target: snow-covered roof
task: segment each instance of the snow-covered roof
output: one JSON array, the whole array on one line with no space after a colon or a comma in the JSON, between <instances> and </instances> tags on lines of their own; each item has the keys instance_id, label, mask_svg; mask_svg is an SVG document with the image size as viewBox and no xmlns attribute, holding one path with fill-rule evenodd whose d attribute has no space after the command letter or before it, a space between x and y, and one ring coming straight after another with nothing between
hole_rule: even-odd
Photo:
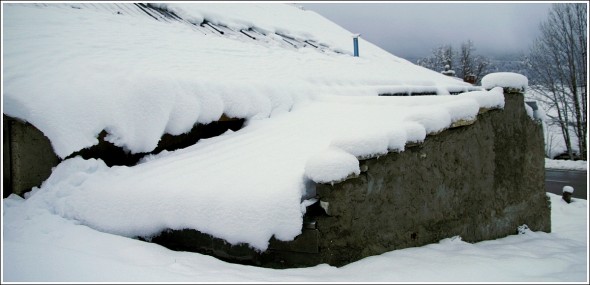
<instances>
[{"instance_id":1,"label":"snow-covered roof","mask_svg":"<svg viewBox=\"0 0 590 285\"><path fill-rule=\"evenodd\" d=\"M303 97L312 97L318 94L365 95L402 91L417 92L421 90L436 91L442 94L470 89L471 85L453 80L394 56L362 39L360 43L362 58L353 58L351 33L313 12L282 4L162 4L158 6L174 12L184 21L156 20L142 11L146 9L134 4L6 4L3 11L4 62L3 79L4 113L31 122L49 137L57 154L62 158L80 149L96 144L98 134L105 128L109 134L108 140L133 152L148 152L155 148L160 137L165 133L176 135L188 131L194 123L208 123L216 120L224 113L229 116L242 118L263 117L290 110ZM205 21L234 29L221 35L208 25L199 26ZM297 48L288 43L288 38L316 43L317 49L310 44ZM267 34L254 40L241 33L240 29L251 29L253 34Z\"/></svg>"},{"instance_id":2,"label":"snow-covered roof","mask_svg":"<svg viewBox=\"0 0 590 285\"><path fill-rule=\"evenodd\" d=\"M32 123L48 137L60 158L97 143L97 135L105 129L108 140L133 152L153 151L163 133L180 134L191 129L196 122L204 124L217 120L222 115L248 119L243 129L199 142L191 147L148 157L140 165L107 167L102 161L75 158L64 161L54 169L50 178L27 199L27 203L38 203L56 213L103 231L128 236L149 236L168 228L175 229L192 228L237 243L243 242L264 251L272 235L281 240L291 240L301 232L302 218L314 182L334 182L358 172L359 159L381 155L390 151L403 151L406 142L422 142L427 134L439 132L457 121L475 119L480 108L503 108L502 88L469 92L454 96L378 97L379 93L415 92L435 90L442 95L459 90L473 90L471 85L423 68L390 54L360 38L361 57L352 57L351 33L313 12L282 4L170 4L157 7L172 14L167 17L147 14L142 6L130 4L5 5L3 10L4 66L3 113ZM263 36L253 40L240 30L259 32ZM228 29L223 35L213 28ZM297 45L306 41L317 45Z\"/></svg>"}]
</instances>

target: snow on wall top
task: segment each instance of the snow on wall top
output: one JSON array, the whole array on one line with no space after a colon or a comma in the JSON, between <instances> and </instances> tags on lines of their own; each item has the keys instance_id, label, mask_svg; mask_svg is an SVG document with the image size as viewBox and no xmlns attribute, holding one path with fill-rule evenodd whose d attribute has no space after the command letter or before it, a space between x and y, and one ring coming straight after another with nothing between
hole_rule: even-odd
<instances>
[{"instance_id":1,"label":"snow on wall top","mask_svg":"<svg viewBox=\"0 0 590 285\"><path fill-rule=\"evenodd\" d=\"M300 234L306 205L315 196L313 182L329 182L343 180L349 175L359 172L359 158L381 155L390 151L403 151L407 142L422 142L428 133L441 131L460 119L475 119L480 108L501 108L505 104L502 89L496 88L490 91L476 91L453 96L380 97L372 96L321 96L311 102L297 106L293 111L264 120L255 120L239 131L200 141L194 145L177 151L158 154L133 167L116 166L109 168L100 160L67 159L57 166L48 180L25 201L101 231L126 236L153 236L166 229L194 229L224 239L232 244L245 243L260 250L265 250L272 235L281 240L291 240Z\"/></svg>"},{"instance_id":2,"label":"snow on wall top","mask_svg":"<svg viewBox=\"0 0 590 285\"><path fill-rule=\"evenodd\" d=\"M514 88L524 90L528 87L528 78L521 74L509 72L498 72L485 75L481 81L482 87L486 89L491 89L495 87Z\"/></svg>"},{"instance_id":3,"label":"snow on wall top","mask_svg":"<svg viewBox=\"0 0 590 285\"><path fill-rule=\"evenodd\" d=\"M3 9L4 63L3 78L3 113L32 123L50 139L56 153L61 157L98 143L97 136L103 129L108 132L107 140L134 153L153 151L164 132L175 135L187 132L196 123L208 123L216 120L224 113L230 117L261 118L288 111L296 104L319 94L348 95L375 95L388 92L434 90L440 94L448 94L449 90L471 90L472 86L415 65L388 53L360 38L361 58L353 58L351 33L313 12L282 4L168 4L159 6L173 12L183 20L158 21L144 13L145 9L133 4L6 4ZM220 36L210 27L197 25L202 20L236 29L253 27L252 34L260 33L255 41L238 31ZM306 40L322 49L310 45L296 48L288 43L290 37L299 44Z\"/></svg>"}]
</instances>

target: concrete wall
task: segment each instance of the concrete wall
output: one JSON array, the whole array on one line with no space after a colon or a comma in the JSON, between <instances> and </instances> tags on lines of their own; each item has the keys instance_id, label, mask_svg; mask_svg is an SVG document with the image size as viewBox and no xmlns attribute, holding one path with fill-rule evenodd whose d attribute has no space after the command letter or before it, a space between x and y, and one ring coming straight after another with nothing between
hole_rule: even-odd
<instances>
[{"instance_id":1,"label":"concrete wall","mask_svg":"<svg viewBox=\"0 0 590 285\"><path fill-rule=\"evenodd\" d=\"M544 145L541 125L531 119L525 112L522 94L505 94L506 105L504 110L492 110L480 115L474 124L447 130L439 134L428 137L423 144L410 147L400 153L391 153L383 157L361 161L361 169L367 169L358 177L332 186L328 184L317 185L317 194L326 207L328 216L319 216L315 218L320 235L319 250L323 262L339 266L364 257L402 248L420 246L458 235L465 241L472 242L494 239L517 233L517 227L525 224L534 231L550 232L550 203L545 193L544 180Z\"/></svg>"},{"instance_id":2,"label":"concrete wall","mask_svg":"<svg viewBox=\"0 0 590 285\"><path fill-rule=\"evenodd\" d=\"M482 111L476 120L427 137L424 143L406 147L406 151L361 161L362 173L357 177L335 184L318 184L315 189L320 202L310 206L304 218L303 233L291 242L270 241L269 251L259 253L245 245L233 246L221 240L194 230L166 231L151 241L176 250L194 251L212 255L228 261L277 268L310 266L322 263L341 266L365 257L403 248L420 246L458 235L465 241L472 242L494 239L518 233L518 226L525 224L534 231L550 232L550 203L544 188L544 143L541 125L526 115L523 95L518 93L505 94L506 105L503 110Z\"/></svg>"},{"instance_id":3,"label":"concrete wall","mask_svg":"<svg viewBox=\"0 0 590 285\"><path fill-rule=\"evenodd\" d=\"M30 191L32 187L40 186L42 182L48 178L51 173L52 168L59 163L59 159L54 153L48 138L44 136L42 132L30 124L13 119L3 115L3 189L3 197L7 197L9 194L14 193L23 196L25 192Z\"/></svg>"},{"instance_id":4,"label":"concrete wall","mask_svg":"<svg viewBox=\"0 0 590 285\"><path fill-rule=\"evenodd\" d=\"M9 133L9 124L4 115L3 116L3 120L2 132L3 130L2 139L3 144L2 161L3 165L2 170L3 187L2 185L3 198L6 198L12 191L7 190L12 187L11 171L10 148L10 140L8 139Z\"/></svg>"}]
</instances>

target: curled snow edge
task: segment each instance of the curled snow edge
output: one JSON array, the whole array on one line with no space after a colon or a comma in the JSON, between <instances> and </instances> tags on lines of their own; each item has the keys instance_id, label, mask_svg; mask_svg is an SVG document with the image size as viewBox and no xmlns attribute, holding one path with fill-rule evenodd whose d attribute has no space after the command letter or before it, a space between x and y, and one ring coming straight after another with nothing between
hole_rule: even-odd
<instances>
[{"instance_id":1,"label":"curled snow edge","mask_svg":"<svg viewBox=\"0 0 590 285\"><path fill-rule=\"evenodd\" d=\"M489 91L478 91L468 92L457 95L461 100L454 101L439 105L435 113L431 110L418 114L409 115L404 122L404 129L382 129L381 132L334 138L327 148L310 157L307 161L305 167L305 177L317 183L337 183L360 174L360 160L376 157L392 152L403 152L406 143L422 143L428 134L436 134L450 128L454 123L462 121L474 121L481 110L498 109L504 108L504 93L502 87L495 87Z\"/></svg>"}]
</instances>

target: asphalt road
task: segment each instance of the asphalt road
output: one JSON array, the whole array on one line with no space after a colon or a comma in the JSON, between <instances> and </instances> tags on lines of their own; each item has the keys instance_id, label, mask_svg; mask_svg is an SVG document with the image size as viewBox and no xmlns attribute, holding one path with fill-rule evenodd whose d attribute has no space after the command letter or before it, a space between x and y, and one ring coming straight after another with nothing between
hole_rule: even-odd
<instances>
[{"instance_id":1,"label":"asphalt road","mask_svg":"<svg viewBox=\"0 0 590 285\"><path fill-rule=\"evenodd\" d=\"M587 200L587 171L572 170L550 169L546 169L545 178L545 187L547 192L556 193L554 194L562 195L562 191L564 186L571 186L574 188L573 197Z\"/></svg>"}]
</instances>

